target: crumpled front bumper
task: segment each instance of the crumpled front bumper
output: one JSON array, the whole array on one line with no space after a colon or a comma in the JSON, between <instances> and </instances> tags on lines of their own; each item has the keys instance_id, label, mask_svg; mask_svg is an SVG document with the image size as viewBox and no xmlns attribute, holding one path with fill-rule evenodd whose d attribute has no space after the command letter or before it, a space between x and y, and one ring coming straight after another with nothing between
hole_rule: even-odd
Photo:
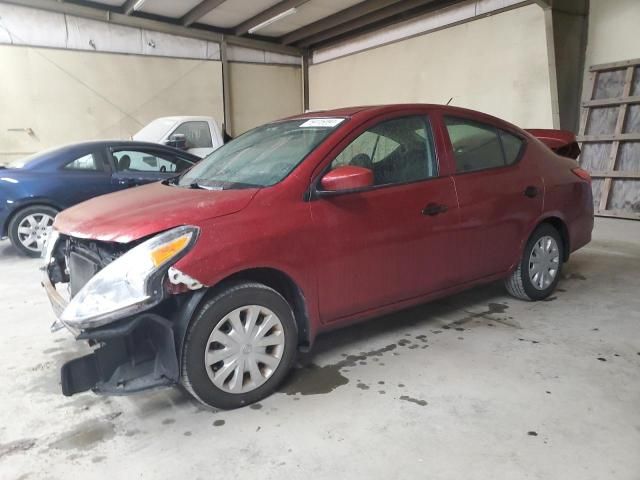
<instances>
[{"instance_id":1,"label":"crumpled front bumper","mask_svg":"<svg viewBox=\"0 0 640 480\"><path fill-rule=\"evenodd\" d=\"M68 302L57 290L51 281L45 267L41 284L45 291L53 309L56 319L50 328L52 332L54 332L66 326L76 337L80 332L62 323L60 319L62 313L67 306Z\"/></svg>"},{"instance_id":2,"label":"crumpled front bumper","mask_svg":"<svg viewBox=\"0 0 640 480\"><path fill-rule=\"evenodd\" d=\"M89 341L90 345L100 345L91 354L66 362L61 369L62 394L68 396L89 390L102 394L119 395L175 384L179 379L179 366L173 327L170 321L157 314L147 313L122 320L102 328L81 332L77 339Z\"/></svg>"},{"instance_id":3,"label":"crumpled front bumper","mask_svg":"<svg viewBox=\"0 0 640 480\"><path fill-rule=\"evenodd\" d=\"M45 269L42 284L58 320L51 327L52 331L65 327L73 333L77 340L84 340L96 348L90 354L66 362L61 369L62 393L67 396L90 390L96 393L112 395L122 395L159 387L174 385L179 381L179 358L186 328L192 315L205 293L205 289L176 296L146 312L127 317L98 328L79 330L63 323L58 319L68 302L54 286Z\"/></svg>"}]
</instances>

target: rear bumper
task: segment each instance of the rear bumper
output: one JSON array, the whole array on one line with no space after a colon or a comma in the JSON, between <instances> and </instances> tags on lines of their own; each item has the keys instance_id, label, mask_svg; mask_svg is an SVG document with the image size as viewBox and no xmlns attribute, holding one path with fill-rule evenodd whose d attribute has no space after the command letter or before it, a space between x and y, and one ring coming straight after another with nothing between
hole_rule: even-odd
<instances>
[{"instance_id":1,"label":"rear bumper","mask_svg":"<svg viewBox=\"0 0 640 480\"><path fill-rule=\"evenodd\" d=\"M88 340L91 345L100 345L91 354L66 362L61 369L62 394L68 396L89 390L99 393L113 395L121 395L174 384L179 381L179 365L173 326L169 320L156 314L147 313L122 320L103 328L83 332L78 336L78 340Z\"/></svg>"}]
</instances>

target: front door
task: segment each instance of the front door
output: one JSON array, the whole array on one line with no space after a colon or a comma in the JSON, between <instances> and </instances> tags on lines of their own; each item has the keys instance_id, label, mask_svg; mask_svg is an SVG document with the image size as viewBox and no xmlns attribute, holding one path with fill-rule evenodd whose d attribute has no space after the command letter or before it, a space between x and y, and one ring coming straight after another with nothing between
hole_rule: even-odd
<instances>
[{"instance_id":1,"label":"front door","mask_svg":"<svg viewBox=\"0 0 640 480\"><path fill-rule=\"evenodd\" d=\"M369 127L343 149L331 162L326 171L344 165L356 165L374 170L375 185L359 191L318 198L310 203L315 229L318 233L317 264L320 314L323 322L334 321L375 308L416 297L450 286L453 278L451 262L454 256L455 244L451 235L458 225L457 199L451 177L439 177L432 132L427 117L417 115L386 120Z\"/></svg>"}]
</instances>

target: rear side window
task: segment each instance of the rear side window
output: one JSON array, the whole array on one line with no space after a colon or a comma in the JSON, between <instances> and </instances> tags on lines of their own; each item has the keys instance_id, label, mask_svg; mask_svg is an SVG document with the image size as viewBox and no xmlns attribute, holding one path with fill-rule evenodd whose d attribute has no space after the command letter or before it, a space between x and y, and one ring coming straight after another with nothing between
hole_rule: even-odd
<instances>
[{"instance_id":1,"label":"rear side window","mask_svg":"<svg viewBox=\"0 0 640 480\"><path fill-rule=\"evenodd\" d=\"M523 140L516 136L500 129L500 136L503 146L506 163L507 165L511 165L515 163L518 159L522 150L524 144Z\"/></svg>"},{"instance_id":2,"label":"rear side window","mask_svg":"<svg viewBox=\"0 0 640 480\"><path fill-rule=\"evenodd\" d=\"M451 142L456 163L456 172L466 172L501 167L513 164L518 160L524 144L523 140L512 134L488 125L464 119L449 117L445 117L445 122Z\"/></svg>"},{"instance_id":3,"label":"rear side window","mask_svg":"<svg viewBox=\"0 0 640 480\"><path fill-rule=\"evenodd\" d=\"M63 167L65 170L86 171L100 171L104 169L102 162L98 162L93 154L89 153L72 161L68 163Z\"/></svg>"}]
</instances>

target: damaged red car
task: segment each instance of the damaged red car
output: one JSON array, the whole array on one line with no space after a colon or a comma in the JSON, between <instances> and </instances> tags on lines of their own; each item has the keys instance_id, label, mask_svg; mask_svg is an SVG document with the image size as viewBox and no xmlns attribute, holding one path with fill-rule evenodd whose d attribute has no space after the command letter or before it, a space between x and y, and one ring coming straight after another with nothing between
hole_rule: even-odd
<instances>
[{"instance_id":1,"label":"damaged red car","mask_svg":"<svg viewBox=\"0 0 640 480\"><path fill-rule=\"evenodd\" d=\"M495 117L455 107L417 104L351 108L310 113L261 126L232 141L177 178L93 199L58 214L46 251L43 284L58 318L52 328L65 328L94 347L93 353L70 361L62 367L62 390L66 396L89 390L103 394L124 394L151 388L181 384L198 400L213 407L236 408L267 397L285 378L300 350L308 350L321 332L441 297L484 283L503 280L509 293L522 300L541 300L552 294L570 254L591 241L593 210L589 175L573 160L579 152L573 133L551 130L526 131Z\"/></svg>"}]
</instances>

